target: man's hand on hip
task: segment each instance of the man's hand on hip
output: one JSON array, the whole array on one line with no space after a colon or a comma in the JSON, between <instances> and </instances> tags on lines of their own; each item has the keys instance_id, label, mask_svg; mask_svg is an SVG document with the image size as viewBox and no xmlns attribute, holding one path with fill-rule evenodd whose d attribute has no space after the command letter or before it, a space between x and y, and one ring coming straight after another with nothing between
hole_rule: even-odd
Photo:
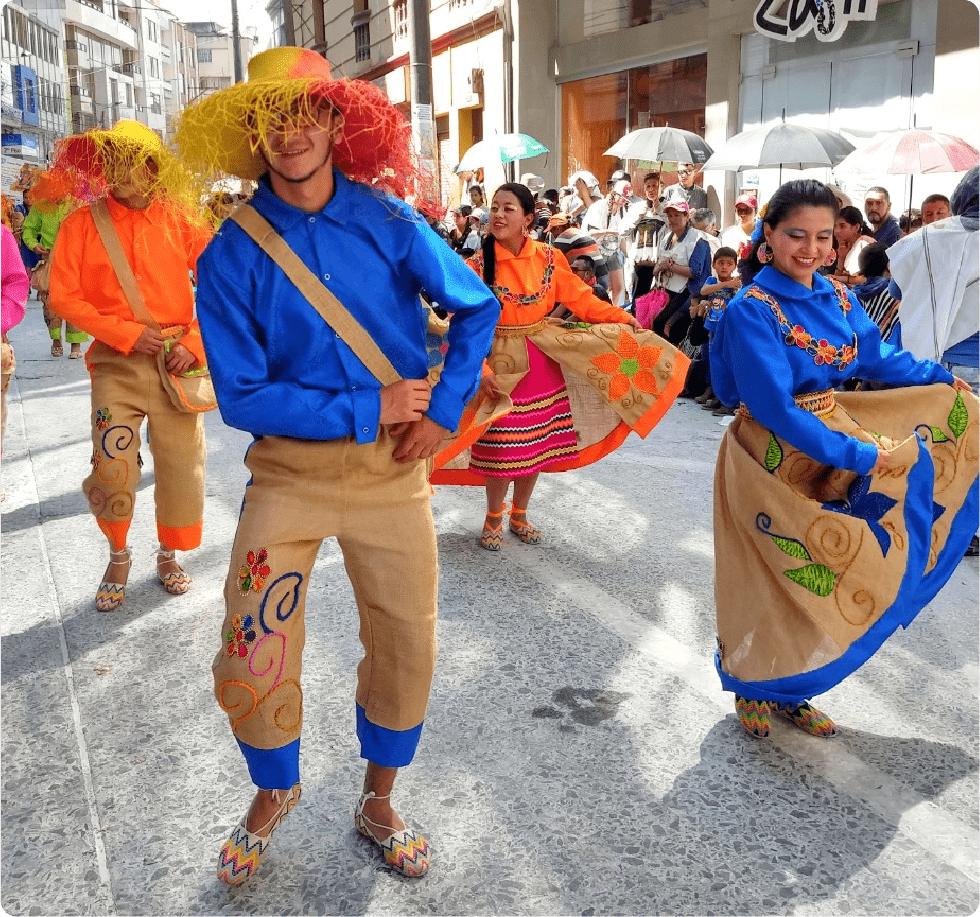
<instances>
[{"instance_id":1,"label":"man's hand on hip","mask_svg":"<svg viewBox=\"0 0 980 917\"><path fill-rule=\"evenodd\" d=\"M416 380L406 379L382 388L380 392L380 424L402 424L420 420L429 406L431 394L431 386L427 379Z\"/></svg>"},{"instance_id":2,"label":"man's hand on hip","mask_svg":"<svg viewBox=\"0 0 980 917\"><path fill-rule=\"evenodd\" d=\"M428 458L436 454L448 433L445 429L427 416L423 416L418 421L397 424L389 427L389 433L399 441L392 454L395 461L406 462Z\"/></svg>"},{"instance_id":3,"label":"man's hand on hip","mask_svg":"<svg viewBox=\"0 0 980 917\"><path fill-rule=\"evenodd\" d=\"M148 327L144 327L143 331L132 347L132 351L152 355L157 354L164 346L164 339L159 330Z\"/></svg>"}]
</instances>

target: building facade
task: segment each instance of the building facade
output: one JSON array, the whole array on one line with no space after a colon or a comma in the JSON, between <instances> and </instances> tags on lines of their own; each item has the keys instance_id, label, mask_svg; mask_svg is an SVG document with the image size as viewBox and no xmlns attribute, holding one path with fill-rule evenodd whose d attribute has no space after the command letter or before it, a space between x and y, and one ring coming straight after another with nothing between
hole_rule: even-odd
<instances>
[{"instance_id":1,"label":"building facade","mask_svg":"<svg viewBox=\"0 0 980 917\"><path fill-rule=\"evenodd\" d=\"M46 162L55 141L65 134L67 122L67 82L63 59L63 44L60 31L49 25L18 2L9 2L3 6L3 29L0 41L2 48L2 147L4 160L13 159L9 170L5 168L3 187L9 186L7 171L19 170L21 162L37 165Z\"/></svg>"},{"instance_id":2,"label":"building facade","mask_svg":"<svg viewBox=\"0 0 980 917\"><path fill-rule=\"evenodd\" d=\"M234 57L234 44L229 30L214 22L186 22L186 28L195 33L198 75L200 84L200 93L202 97L221 89L229 87L235 82ZM240 57L243 76L247 71L247 63L256 52L258 37L254 29L247 28L241 31L239 42Z\"/></svg>"},{"instance_id":3,"label":"building facade","mask_svg":"<svg viewBox=\"0 0 980 917\"><path fill-rule=\"evenodd\" d=\"M980 145L978 81L962 77L978 71L978 10L969 0L855 0L866 16L844 23L853 0L824 0L839 19L834 37L801 29L793 41L759 30L757 17L779 20L787 7L817 10L816 4L785 4L756 0L464 0L432 3L433 104L445 200L451 200L451 169L471 144L491 134L518 131L531 134L552 152L516 165L514 170L540 173L551 187L563 184L574 169L587 168L602 179L623 164L637 173L649 164L617 161L603 152L630 129L665 124L698 132L716 147L739 131L785 120L840 131L859 145L876 132L916 126L951 133ZM408 0L305 0L291 4L294 43L320 50L339 74L374 81L410 116ZM732 220L735 192L751 186L765 199L779 181L778 170L753 173L706 173L703 178L711 203L725 222ZM857 196L871 183L884 184L899 198L908 180L897 176L833 176ZM916 191L949 190L949 177L916 178ZM828 170L817 170L814 177L830 179Z\"/></svg>"}]
</instances>

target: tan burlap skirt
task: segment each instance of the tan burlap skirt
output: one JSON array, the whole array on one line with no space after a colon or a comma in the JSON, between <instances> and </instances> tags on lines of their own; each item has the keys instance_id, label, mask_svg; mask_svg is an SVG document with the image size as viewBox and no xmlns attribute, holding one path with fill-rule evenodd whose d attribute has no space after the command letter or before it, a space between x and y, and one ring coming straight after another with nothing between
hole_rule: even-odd
<instances>
[{"instance_id":1,"label":"tan burlap skirt","mask_svg":"<svg viewBox=\"0 0 980 917\"><path fill-rule=\"evenodd\" d=\"M757 423L742 409L729 428L719 450L714 489L715 586L718 632L716 663L724 688L754 699L798 702L827 690L864 663L899 625L904 626L936 595L964 554L978 523L978 401L940 384L876 392L826 393L798 398L796 403L816 414L831 429L885 447L892 459L887 469L864 476L818 463Z\"/></svg>"}]
</instances>

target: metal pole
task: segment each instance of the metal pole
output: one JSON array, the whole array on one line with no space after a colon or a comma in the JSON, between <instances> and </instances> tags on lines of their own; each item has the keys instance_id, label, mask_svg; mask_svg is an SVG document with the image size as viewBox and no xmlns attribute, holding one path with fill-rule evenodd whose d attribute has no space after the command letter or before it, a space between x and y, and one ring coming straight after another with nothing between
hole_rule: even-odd
<instances>
[{"instance_id":1,"label":"metal pole","mask_svg":"<svg viewBox=\"0 0 980 917\"><path fill-rule=\"evenodd\" d=\"M433 114L432 65L429 13L429 0L410 0L408 5L410 40L410 93L412 130L417 140L423 173L433 175L438 187L439 177L435 175L435 159L436 141Z\"/></svg>"},{"instance_id":2,"label":"metal pole","mask_svg":"<svg viewBox=\"0 0 980 917\"><path fill-rule=\"evenodd\" d=\"M241 56L240 35L237 0L231 0L232 24L233 57L234 63L234 76L236 84L243 80L243 73Z\"/></svg>"}]
</instances>

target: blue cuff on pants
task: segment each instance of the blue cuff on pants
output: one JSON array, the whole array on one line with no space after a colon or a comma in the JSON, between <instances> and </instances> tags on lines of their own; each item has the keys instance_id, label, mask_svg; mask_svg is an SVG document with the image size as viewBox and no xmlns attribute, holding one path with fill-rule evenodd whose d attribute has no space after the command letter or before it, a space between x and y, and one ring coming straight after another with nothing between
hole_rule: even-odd
<instances>
[{"instance_id":1,"label":"blue cuff on pants","mask_svg":"<svg viewBox=\"0 0 980 917\"><path fill-rule=\"evenodd\" d=\"M283 747L272 749L261 749L249 745L236 738L246 761L253 784L264 790L288 790L299 781L299 760L300 738Z\"/></svg>"},{"instance_id":2,"label":"blue cuff on pants","mask_svg":"<svg viewBox=\"0 0 980 917\"><path fill-rule=\"evenodd\" d=\"M382 767L401 767L411 763L418 745L423 724L404 731L391 730L368 721L364 709L357 703L356 708L356 729L358 738L361 744L361 757Z\"/></svg>"}]
</instances>

